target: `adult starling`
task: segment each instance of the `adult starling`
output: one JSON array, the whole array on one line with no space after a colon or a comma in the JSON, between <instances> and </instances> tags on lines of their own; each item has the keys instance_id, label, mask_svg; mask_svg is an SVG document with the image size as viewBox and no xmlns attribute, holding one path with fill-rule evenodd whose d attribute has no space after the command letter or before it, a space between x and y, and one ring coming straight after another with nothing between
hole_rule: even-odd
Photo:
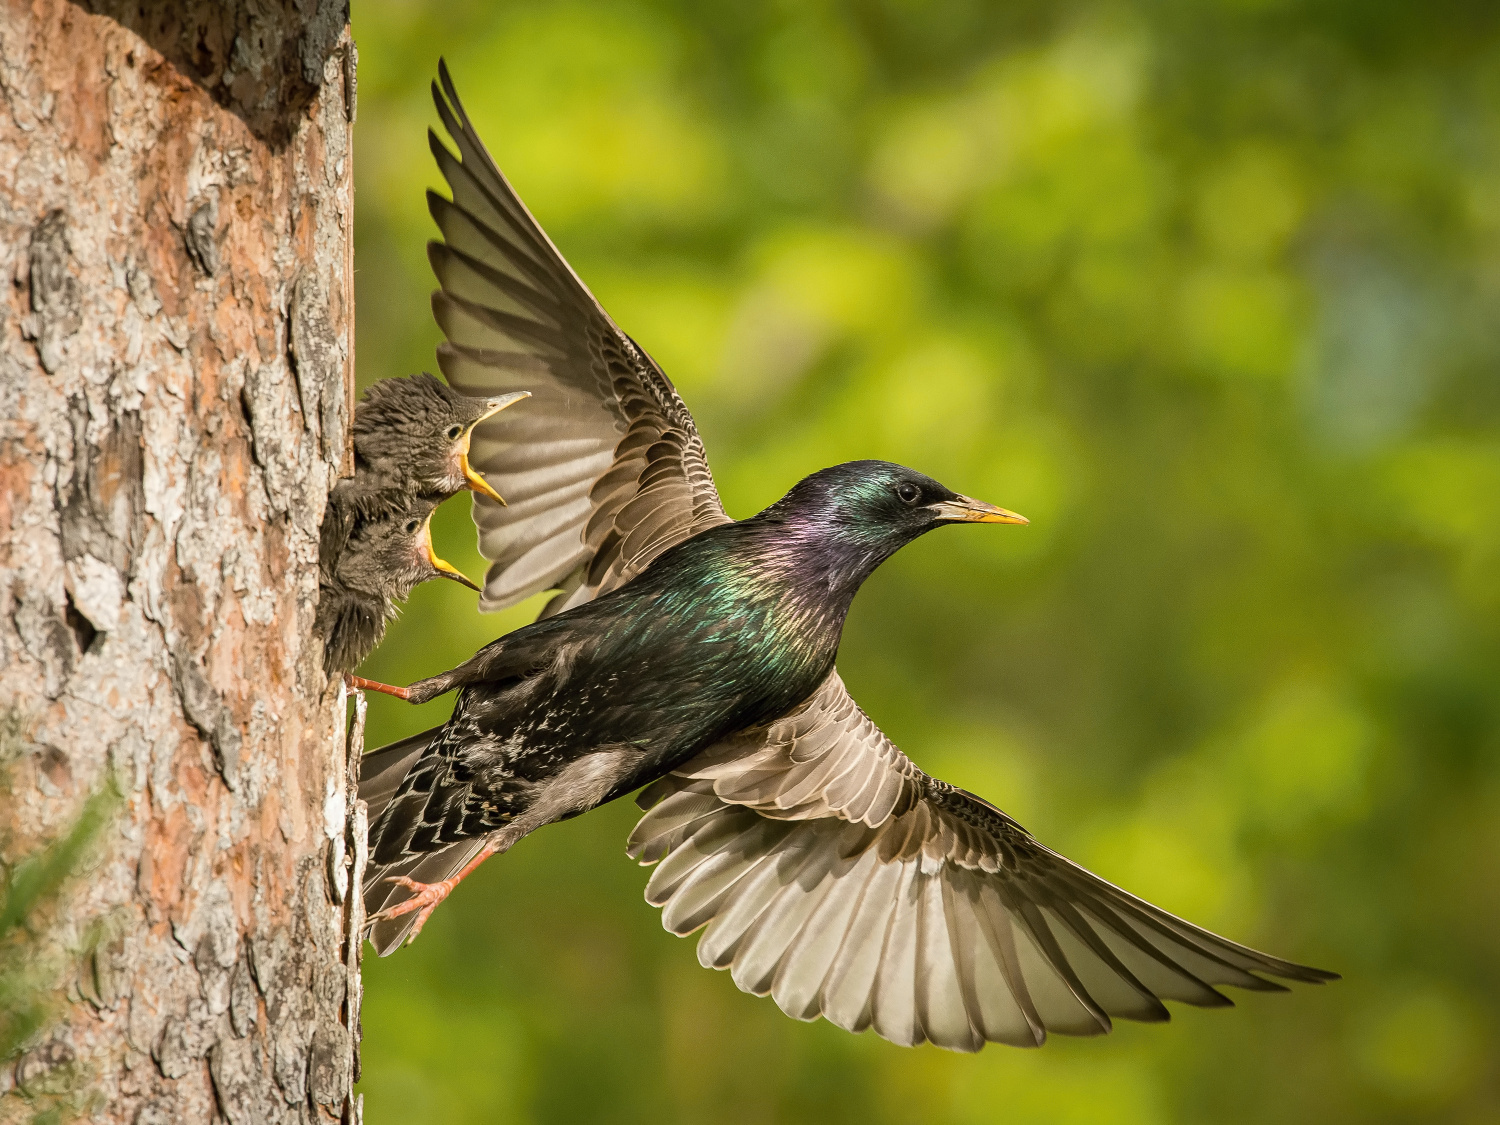
<instances>
[{"instance_id":1,"label":"adult starling","mask_svg":"<svg viewBox=\"0 0 1500 1125\"><path fill-rule=\"evenodd\" d=\"M319 600L315 626L324 639L324 672L348 672L361 663L382 637L388 620L395 615L394 602L405 600L417 585L435 576L452 579L478 591L479 587L449 563L435 555L431 541L430 518L439 501L433 497L414 497L397 511L336 525L345 537L333 543L329 539L330 524L325 520L320 567Z\"/></svg>"},{"instance_id":2,"label":"adult starling","mask_svg":"<svg viewBox=\"0 0 1500 1125\"><path fill-rule=\"evenodd\" d=\"M535 829L645 786L629 854L656 867L646 891L670 931L685 935L705 927L698 957L801 1020L820 1017L899 1042L975 1051L987 1040L1035 1046L1050 1032L1100 1034L1117 1018L1166 1020L1165 998L1211 1007L1230 1003L1214 985L1281 991L1267 976L1315 983L1335 975L1264 955L1200 929L1114 887L1048 849L989 802L924 773L878 730L848 695L833 665L846 613L859 586L894 550L946 523L1025 523L1022 517L957 494L927 476L885 462L851 462L811 475L761 514L735 523L722 511L692 419L665 375L605 314L529 215L476 137L443 68L437 108L460 153L457 159L433 136L433 149L454 199L428 198L445 241L429 248L442 287L433 304L448 341L439 351L443 372L464 393L495 393L525 381L537 394L524 428L492 441L479 430L477 464L511 496L512 506L480 513L481 546L491 561L482 604L492 608L556 587L550 615L489 645L461 666L400 693L416 701L461 688L449 722L366 757L359 791L370 807L370 868L364 891L378 951L389 954L478 863Z\"/></svg>"},{"instance_id":3,"label":"adult starling","mask_svg":"<svg viewBox=\"0 0 1500 1125\"><path fill-rule=\"evenodd\" d=\"M359 515L378 514L402 506L411 496L430 495L445 499L467 488L503 506L503 498L469 462L470 443L475 426L530 395L525 389L478 397L464 396L429 373L384 379L372 385L357 406L352 427L356 474L336 489L342 504Z\"/></svg>"}]
</instances>

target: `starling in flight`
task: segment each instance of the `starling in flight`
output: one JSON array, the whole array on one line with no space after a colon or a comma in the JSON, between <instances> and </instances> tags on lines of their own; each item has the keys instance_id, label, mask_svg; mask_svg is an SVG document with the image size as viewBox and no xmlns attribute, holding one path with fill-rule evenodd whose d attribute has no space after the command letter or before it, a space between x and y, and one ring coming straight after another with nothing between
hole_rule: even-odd
<instances>
[{"instance_id":1,"label":"starling in flight","mask_svg":"<svg viewBox=\"0 0 1500 1125\"><path fill-rule=\"evenodd\" d=\"M361 663L382 637L396 601L405 600L416 586L432 577L447 577L477 590L479 586L433 552L429 520L439 501L433 497L409 497L403 508L378 516L337 523L325 519L320 554L320 582L316 629L324 638L324 672L348 672ZM331 536L339 532L344 536L336 541Z\"/></svg>"},{"instance_id":2,"label":"starling in flight","mask_svg":"<svg viewBox=\"0 0 1500 1125\"><path fill-rule=\"evenodd\" d=\"M846 614L861 583L901 546L944 524L1026 522L899 465L862 460L814 473L757 516L734 522L722 510L692 418L666 376L608 317L532 218L478 140L443 67L436 107L459 153L430 138L453 200L428 193L444 241L431 244L442 371L462 394L495 395L526 386L535 392L524 418L476 428L475 463L507 496L511 506L476 505L482 551L490 561L481 607L494 610L546 589L558 591L540 620L489 645L460 667L397 692L417 701L460 689L448 723L365 756L359 789L371 812L366 899L378 951L393 951L470 870L533 830L636 790L644 815L630 838L629 854L655 868L645 893L674 934L701 932L698 958L795 1017L968 1052L990 1041L1036 1046L1051 1032L1085 1035L1109 1031L1112 1018L1167 1020L1164 998L1212 1007L1231 1003L1215 986L1282 991L1270 977L1317 983L1335 975L1268 956L1210 933L1128 894L1055 853L988 801L926 774L885 737L848 695L833 664Z\"/></svg>"}]
</instances>

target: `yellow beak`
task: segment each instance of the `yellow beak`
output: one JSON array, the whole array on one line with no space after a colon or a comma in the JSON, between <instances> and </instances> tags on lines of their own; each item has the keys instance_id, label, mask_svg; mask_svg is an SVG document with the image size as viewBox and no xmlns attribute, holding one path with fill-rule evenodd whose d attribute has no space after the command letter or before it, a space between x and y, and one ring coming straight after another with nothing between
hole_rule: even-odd
<instances>
[{"instance_id":1,"label":"yellow beak","mask_svg":"<svg viewBox=\"0 0 1500 1125\"><path fill-rule=\"evenodd\" d=\"M476 591L481 591L481 588L450 563L437 556L433 547L431 537L429 516L428 521L424 523L421 534L422 538L422 544L429 562L440 576L452 579Z\"/></svg>"},{"instance_id":2,"label":"yellow beak","mask_svg":"<svg viewBox=\"0 0 1500 1125\"><path fill-rule=\"evenodd\" d=\"M521 391L494 397L488 400L488 408L463 435L459 451L459 463L463 475L472 490L490 498L504 506L505 502L503 498L470 464L468 456L473 430L482 422L517 402L532 395L530 391Z\"/></svg>"},{"instance_id":3,"label":"yellow beak","mask_svg":"<svg viewBox=\"0 0 1500 1125\"><path fill-rule=\"evenodd\" d=\"M1026 525L1030 522L1025 517L1005 509L965 496L960 496L953 500L940 502L929 506L936 514L939 520L954 522L994 523Z\"/></svg>"}]
</instances>

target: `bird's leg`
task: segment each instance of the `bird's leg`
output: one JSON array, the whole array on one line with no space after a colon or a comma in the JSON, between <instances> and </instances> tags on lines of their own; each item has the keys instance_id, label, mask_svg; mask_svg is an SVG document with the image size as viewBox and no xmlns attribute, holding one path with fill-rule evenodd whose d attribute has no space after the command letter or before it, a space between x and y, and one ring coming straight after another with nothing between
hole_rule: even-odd
<instances>
[{"instance_id":1,"label":"bird's leg","mask_svg":"<svg viewBox=\"0 0 1500 1125\"><path fill-rule=\"evenodd\" d=\"M377 691L404 700L410 700L410 692L408 688L394 686L352 675L345 674L345 683L351 688Z\"/></svg>"},{"instance_id":2,"label":"bird's leg","mask_svg":"<svg viewBox=\"0 0 1500 1125\"><path fill-rule=\"evenodd\" d=\"M418 681L406 687L399 687L348 674L345 675L345 683L351 688L377 691L414 704L424 703L459 686L454 673L450 672Z\"/></svg>"},{"instance_id":3,"label":"bird's leg","mask_svg":"<svg viewBox=\"0 0 1500 1125\"><path fill-rule=\"evenodd\" d=\"M417 918L404 943L409 944L415 939L434 910L466 876L473 872L483 861L503 849L497 843L487 845L453 877L429 884L416 881L406 876L389 876L385 881L403 886L414 892L410 898L370 916L368 920L370 924L395 918L419 910Z\"/></svg>"},{"instance_id":4,"label":"bird's leg","mask_svg":"<svg viewBox=\"0 0 1500 1125\"><path fill-rule=\"evenodd\" d=\"M407 688L405 698L410 702L418 704L427 702L447 692L464 685L465 681L461 676L462 666L455 670L414 682Z\"/></svg>"}]
</instances>

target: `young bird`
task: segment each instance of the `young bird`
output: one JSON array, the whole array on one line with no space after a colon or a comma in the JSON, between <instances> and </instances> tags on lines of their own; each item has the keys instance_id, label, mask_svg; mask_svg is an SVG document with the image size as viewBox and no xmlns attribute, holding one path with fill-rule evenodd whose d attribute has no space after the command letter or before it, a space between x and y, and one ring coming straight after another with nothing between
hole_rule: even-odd
<instances>
[{"instance_id":1,"label":"young bird","mask_svg":"<svg viewBox=\"0 0 1500 1125\"><path fill-rule=\"evenodd\" d=\"M502 498L468 462L474 429L498 412L530 395L525 390L478 398L463 396L429 373L383 380L372 386L356 408L354 421L355 475L338 483L330 495L320 535L320 576L343 573L341 554L346 544L367 542L372 535L393 536L391 528L409 519L421 497L434 505L466 488L505 505ZM356 598L348 610L354 615L340 633L361 640L327 668L352 669L378 640L392 598L381 595L384 607L377 602L360 609ZM380 576L368 569L375 564L367 554L352 564L367 571L361 580L368 591L379 590ZM367 645L363 641L373 626L352 625L367 609L381 625ZM349 662L352 651L360 653Z\"/></svg>"},{"instance_id":2,"label":"young bird","mask_svg":"<svg viewBox=\"0 0 1500 1125\"><path fill-rule=\"evenodd\" d=\"M410 499L402 510L340 526L325 521L321 555L319 601L315 627L325 639L324 664L325 673L347 672L358 666L383 636L387 621L395 615L395 602L404 601L418 584L435 577L450 578L478 591L479 587L433 551L429 522L439 500L429 497ZM330 541L331 530L348 532L341 541Z\"/></svg>"},{"instance_id":3,"label":"young bird","mask_svg":"<svg viewBox=\"0 0 1500 1125\"><path fill-rule=\"evenodd\" d=\"M356 408L353 426L356 476L335 488L338 508L360 518L399 509L413 496L436 496L439 500L468 489L503 505L504 499L469 462L470 445L475 428L502 410L529 396L529 391L516 391L478 399L462 395L431 374L383 379L370 387Z\"/></svg>"}]
</instances>

